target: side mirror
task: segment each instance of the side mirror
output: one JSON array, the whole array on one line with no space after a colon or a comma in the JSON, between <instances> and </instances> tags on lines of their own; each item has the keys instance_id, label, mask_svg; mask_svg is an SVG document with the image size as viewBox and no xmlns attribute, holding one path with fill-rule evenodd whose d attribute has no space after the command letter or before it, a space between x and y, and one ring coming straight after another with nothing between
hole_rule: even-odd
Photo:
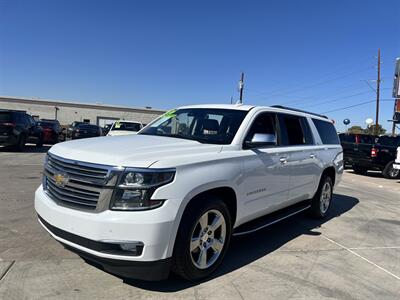
<instances>
[{"instance_id":1,"label":"side mirror","mask_svg":"<svg viewBox=\"0 0 400 300\"><path fill-rule=\"evenodd\" d=\"M269 134L255 133L251 141L246 141L245 143L248 148L255 148L268 146L272 146L276 145L276 138L275 134Z\"/></svg>"}]
</instances>

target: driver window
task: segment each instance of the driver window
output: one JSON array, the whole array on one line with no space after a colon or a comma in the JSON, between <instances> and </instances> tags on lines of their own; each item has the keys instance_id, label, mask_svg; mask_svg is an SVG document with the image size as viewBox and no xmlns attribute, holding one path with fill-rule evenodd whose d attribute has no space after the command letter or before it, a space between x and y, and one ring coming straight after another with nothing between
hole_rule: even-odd
<instances>
[{"instance_id":1,"label":"driver window","mask_svg":"<svg viewBox=\"0 0 400 300\"><path fill-rule=\"evenodd\" d=\"M256 134L272 134L276 136L277 138L276 121L276 115L271 113L262 113L256 118L246 136L245 141L251 141L255 133Z\"/></svg>"}]
</instances>

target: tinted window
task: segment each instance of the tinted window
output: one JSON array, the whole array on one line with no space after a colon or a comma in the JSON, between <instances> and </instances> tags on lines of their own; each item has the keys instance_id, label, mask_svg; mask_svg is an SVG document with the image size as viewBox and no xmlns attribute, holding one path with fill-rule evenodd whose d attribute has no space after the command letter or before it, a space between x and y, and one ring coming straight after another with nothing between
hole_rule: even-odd
<instances>
[{"instance_id":1,"label":"tinted window","mask_svg":"<svg viewBox=\"0 0 400 300\"><path fill-rule=\"evenodd\" d=\"M333 124L327 121L324 121L316 119L312 119L314 124L316 127L323 144L340 144L338 136L335 128Z\"/></svg>"},{"instance_id":2,"label":"tinted window","mask_svg":"<svg viewBox=\"0 0 400 300\"><path fill-rule=\"evenodd\" d=\"M350 143L355 143L355 135L347 134L339 134L339 137L341 142Z\"/></svg>"},{"instance_id":3,"label":"tinted window","mask_svg":"<svg viewBox=\"0 0 400 300\"><path fill-rule=\"evenodd\" d=\"M263 134L272 134L276 136L277 136L276 131L276 116L275 114L267 113L263 113L257 117L251 126L251 127L249 131L246 136L245 141L251 141L254 135L254 134L258 133Z\"/></svg>"},{"instance_id":4,"label":"tinted window","mask_svg":"<svg viewBox=\"0 0 400 300\"><path fill-rule=\"evenodd\" d=\"M3 123L8 122L12 120L11 116L12 117L10 113L8 112L0 112L0 122L5 122Z\"/></svg>"},{"instance_id":5,"label":"tinted window","mask_svg":"<svg viewBox=\"0 0 400 300\"><path fill-rule=\"evenodd\" d=\"M374 144L375 142L375 136L369 135L360 135L359 139L359 143L368 144Z\"/></svg>"},{"instance_id":6,"label":"tinted window","mask_svg":"<svg viewBox=\"0 0 400 300\"><path fill-rule=\"evenodd\" d=\"M37 125L44 127L56 128L56 123L50 122L39 121L38 120Z\"/></svg>"},{"instance_id":7,"label":"tinted window","mask_svg":"<svg viewBox=\"0 0 400 300\"><path fill-rule=\"evenodd\" d=\"M307 120L303 117L296 116L292 115L281 115L282 130L285 138L283 140L283 145L309 145L313 144L313 140L311 132Z\"/></svg>"},{"instance_id":8,"label":"tinted window","mask_svg":"<svg viewBox=\"0 0 400 300\"><path fill-rule=\"evenodd\" d=\"M377 142L377 144L384 146L390 146L397 147L399 142L399 138L397 137L380 136Z\"/></svg>"},{"instance_id":9,"label":"tinted window","mask_svg":"<svg viewBox=\"0 0 400 300\"><path fill-rule=\"evenodd\" d=\"M91 130L95 129L98 130L99 128L98 126L94 125L85 124L81 124L77 126L80 129L87 129Z\"/></svg>"}]
</instances>

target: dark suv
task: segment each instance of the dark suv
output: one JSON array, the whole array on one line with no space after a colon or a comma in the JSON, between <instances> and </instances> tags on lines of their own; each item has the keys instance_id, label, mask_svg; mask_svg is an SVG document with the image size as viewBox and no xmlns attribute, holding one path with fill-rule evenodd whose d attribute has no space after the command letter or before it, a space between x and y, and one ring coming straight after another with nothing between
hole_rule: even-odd
<instances>
[{"instance_id":1,"label":"dark suv","mask_svg":"<svg viewBox=\"0 0 400 300\"><path fill-rule=\"evenodd\" d=\"M43 145L43 132L41 127L37 125L34 119L29 115L23 111L4 110L0 110L0 145L5 146L13 146L19 151L23 151L26 143L33 143L40 147Z\"/></svg>"}]
</instances>

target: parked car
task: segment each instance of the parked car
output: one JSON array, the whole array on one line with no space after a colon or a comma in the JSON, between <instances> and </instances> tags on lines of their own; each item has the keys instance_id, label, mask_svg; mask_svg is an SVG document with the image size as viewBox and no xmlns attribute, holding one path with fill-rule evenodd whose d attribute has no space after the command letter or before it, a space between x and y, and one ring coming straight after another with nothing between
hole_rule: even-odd
<instances>
[{"instance_id":1,"label":"parked car","mask_svg":"<svg viewBox=\"0 0 400 300\"><path fill-rule=\"evenodd\" d=\"M107 135L108 136L116 136L125 135L136 134L143 127L142 123L134 121L132 121L121 120L113 123Z\"/></svg>"},{"instance_id":2,"label":"parked car","mask_svg":"<svg viewBox=\"0 0 400 300\"><path fill-rule=\"evenodd\" d=\"M66 137L66 138L71 139L72 139L72 132L77 129L77 127L81 124L88 124L88 123L77 121L73 121L75 122L72 122L70 126L67 128Z\"/></svg>"},{"instance_id":3,"label":"parked car","mask_svg":"<svg viewBox=\"0 0 400 300\"><path fill-rule=\"evenodd\" d=\"M11 146L15 147L19 151L23 151L26 143L33 143L40 148L43 144L43 134L42 130L36 123L32 117L23 111L4 110L0 110L0 146Z\"/></svg>"},{"instance_id":4,"label":"parked car","mask_svg":"<svg viewBox=\"0 0 400 300\"><path fill-rule=\"evenodd\" d=\"M42 120L37 121L37 125L41 127L43 130L43 142L46 144L55 144L59 142L60 140L60 135L62 135L62 129L58 120L40 119Z\"/></svg>"},{"instance_id":5,"label":"parked car","mask_svg":"<svg viewBox=\"0 0 400 300\"><path fill-rule=\"evenodd\" d=\"M378 136L371 135L365 134L360 134L342 133L338 135L343 149L344 158L344 162L345 166L353 166L353 160L361 157L365 157L369 155L371 151L372 146L376 143Z\"/></svg>"},{"instance_id":6,"label":"parked car","mask_svg":"<svg viewBox=\"0 0 400 300\"><path fill-rule=\"evenodd\" d=\"M333 123L323 116L281 107L257 107L246 105L199 105L183 107L166 113L141 130L137 135L74 141L57 144L49 150L44 167L43 184L36 190L35 207L41 225L57 240L86 259L100 265L107 271L121 276L149 280L159 280L167 277L171 269L183 278L197 280L209 276L221 263L229 246L231 236L251 233L305 210L318 219L326 217L331 205L333 189L340 181L343 171L343 152Z\"/></svg>"},{"instance_id":7,"label":"parked car","mask_svg":"<svg viewBox=\"0 0 400 300\"><path fill-rule=\"evenodd\" d=\"M72 140L77 139L87 138L94 137L98 137L102 135L102 132L100 127L96 125L85 123L81 123L76 126L73 130L71 134L71 138Z\"/></svg>"},{"instance_id":8,"label":"parked car","mask_svg":"<svg viewBox=\"0 0 400 300\"><path fill-rule=\"evenodd\" d=\"M400 147L398 147L396 153L396 159L394 165L393 163L393 168L398 169L396 170L400 170Z\"/></svg>"},{"instance_id":9,"label":"parked car","mask_svg":"<svg viewBox=\"0 0 400 300\"><path fill-rule=\"evenodd\" d=\"M397 147L400 146L400 136L396 137L386 136L380 136L374 144L358 144L354 145L354 149L345 152L345 159L352 167L355 173L365 175L370 170L377 170L382 172L382 174L385 178L392 179L398 178L400 174L399 170L393 168L393 164L395 160ZM347 146L342 143L344 150Z\"/></svg>"}]
</instances>

